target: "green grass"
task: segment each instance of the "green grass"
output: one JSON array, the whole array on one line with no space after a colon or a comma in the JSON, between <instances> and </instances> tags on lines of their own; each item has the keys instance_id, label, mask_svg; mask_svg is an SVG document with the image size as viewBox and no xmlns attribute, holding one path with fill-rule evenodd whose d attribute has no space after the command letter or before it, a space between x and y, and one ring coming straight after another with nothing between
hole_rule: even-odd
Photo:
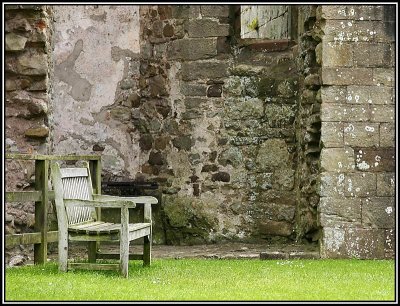
<instances>
[{"instance_id":1,"label":"green grass","mask_svg":"<svg viewBox=\"0 0 400 306\"><path fill-rule=\"evenodd\" d=\"M5 301L92 301L96 300L111 301L242 301L395 301L395 265L393 260L292 260L288 261L278 260L252 260L168 259L153 259L151 267L143 268L140 261L130 261L129 279L121 278L116 271L70 271L66 273L59 273L55 263L43 265L8 268L5 274Z\"/></svg>"}]
</instances>

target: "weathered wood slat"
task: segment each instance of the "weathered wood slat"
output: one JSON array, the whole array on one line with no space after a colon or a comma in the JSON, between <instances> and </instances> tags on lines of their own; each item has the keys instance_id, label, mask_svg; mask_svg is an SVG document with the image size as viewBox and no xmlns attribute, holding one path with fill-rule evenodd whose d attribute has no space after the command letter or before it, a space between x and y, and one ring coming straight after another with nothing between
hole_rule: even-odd
<instances>
[{"instance_id":1,"label":"weathered wood slat","mask_svg":"<svg viewBox=\"0 0 400 306\"><path fill-rule=\"evenodd\" d=\"M118 259L120 258L120 254L118 253L99 253L99 251L96 255L97 258L102 259ZM143 254L129 254L129 260L143 260Z\"/></svg>"},{"instance_id":2,"label":"weathered wood slat","mask_svg":"<svg viewBox=\"0 0 400 306\"><path fill-rule=\"evenodd\" d=\"M4 194L6 194L6 202L26 202L37 201L41 201L42 198L41 191L8 191ZM49 201L54 200L54 191L48 191L48 197Z\"/></svg>"},{"instance_id":3,"label":"weathered wood slat","mask_svg":"<svg viewBox=\"0 0 400 306\"><path fill-rule=\"evenodd\" d=\"M64 202L66 207L73 206L84 206L95 207L116 208L120 208L124 206L126 206L129 208L135 208L136 206L135 202L125 200L119 201L106 201L88 200L68 199L64 199Z\"/></svg>"},{"instance_id":4,"label":"weathered wood slat","mask_svg":"<svg viewBox=\"0 0 400 306\"><path fill-rule=\"evenodd\" d=\"M95 227L85 228L87 234L108 234L118 232L120 231L120 227L119 224L111 224L113 223L106 224L105 222L105 224Z\"/></svg>"},{"instance_id":5,"label":"weathered wood slat","mask_svg":"<svg viewBox=\"0 0 400 306\"><path fill-rule=\"evenodd\" d=\"M98 242L105 241L115 241L115 242L120 240L120 236L119 233L106 234L100 235L92 235L76 233L69 233L68 237L69 241L81 241L85 242L94 241L100 241Z\"/></svg>"},{"instance_id":6,"label":"weathered wood slat","mask_svg":"<svg viewBox=\"0 0 400 306\"><path fill-rule=\"evenodd\" d=\"M109 223L102 222L104 223L92 226L86 226L76 230L78 232L90 234L104 234L117 233L120 231L120 227L119 224Z\"/></svg>"},{"instance_id":7,"label":"weathered wood slat","mask_svg":"<svg viewBox=\"0 0 400 306\"><path fill-rule=\"evenodd\" d=\"M105 195L93 194L93 198L94 200L103 201L117 201L115 200L122 201L120 200L127 201L132 201L136 203L137 204L157 204L158 202L157 198L156 198L152 196L141 196L125 197L113 196L109 195Z\"/></svg>"},{"instance_id":8,"label":"weathered wood slat","mask_svg":"<svg viewBox=\"0 0 400 306\"><path fill-rule=\"evenodd\" d=\"M60 168L61 176L62 178L81 177L86 177L88 176L88 172L86 168L62 168L61 170Z\"/></svg>"},{"instance_id":9,"label":"weathered wood slat","mask_svg":"<svg viewBox=\"0 0 400 306\"><path fill-rule=\"evenodd\" d=\"M119 268L119 264L110 264L90 263L68 263L68 269L72 270L76 269L85 270L118 270Z\"/></svg>"},{"instance_id":10,"label":"weathered wood slat","mask_svg":"<svg viewBox=\"0 0 400 306\"><path fill-rule=\"evenodd\" d=\"M6 159L10 159L29 160L55 160L53 161L60 160L101 160L101 156L99 155L52 155L32 154L10 153L6 153Z\"/></svg>"},{"instance_id":11,"label":"weathered wood slat","mask_svg":"<svg viewBox=\"0 0 400 306\"><path fill-rule=\"evenodd\" d=\"M41 242L37 244L34 244L34 264L45 264L47 261L47 246L48 242L47 240L48 218L48 205L49 203L48 194L49 160L35 160L35 189L41 192L41 200L35 202L35 220L34 229L41 232Z\"/></svg>"},{"instance_id":12,"label":"weathered wood slat","mask_svg":"<svg viewBox=\"0 0 400 306\"><path fill-rule=\"evenodd\" d=\"M13 192L6 192L6 202L20 202L37 201L41 201L42 195L41 191L17 191Z\"/></svg>"},{"instance_id":13,"label":"weathered wood slat","mask_svg":"<svg viewBox=\"0 0 400 306\"><path fill-rule=\"evenodd\" d=\"M151 228L149 227L140 229L130 232L129 233L129 240L134 240L139 238L144 237L151 234Z\"/></svg>"},{"instance_id":14,"label":"weathered wood slat","mask_svg":"<svg viewBox=\"0 0 400 306\"><path fill-rule=\"evenodd\" d=\"M102 168L100 160L89 160L89 168L91 175L91 180L93 189L93 193L101 194L101 174ZM97 216L97 220L101 220L101 208L97 206L96 210Z\"/></svg>"},{"instance_id":15,"label":"weathered wood slat","mask_svg":"<svg viewBox=\"0 0 400 306\"><path fill-rule=\"evenodd\" d=\"M74 231L74 230L78 230L86 227L86 226L102 224L105 222L99 221L88 221L88 222L77 224L69 225L68 229Z\"/></svg>"},{"instance_id":16,"label":"weathered wood slat","mask_svg":"<svg viewBox=\"0 0 400 306\"><path fill-rule=\"evenodd\" d=\"M90 235L98 235L105 234L118 233L121 228L121 224L109 223L98 221L92 222L81 224L73 225L69 226L69 230L78 233L86 233ZM148 228L152 227L150 223L136 223L134 224L128 224L129 232L140 230L144 228Z\"/></svg>"},{"instance_id":17,"label":"weathered wood slat","mask_svg":"<svg viewBox=\"0 0 400 306\"><path fill-rule=\"evenodd\" d=\"M41 243L41 235L40 231L35 233L13 234L9 234L5 235L5 243L7 247L10 247L18 245L31 244L36 244ZM56 242L58 239L58 231L49 231L51 232L47 232L47 242Z\"/></svg>"}]
</instances>

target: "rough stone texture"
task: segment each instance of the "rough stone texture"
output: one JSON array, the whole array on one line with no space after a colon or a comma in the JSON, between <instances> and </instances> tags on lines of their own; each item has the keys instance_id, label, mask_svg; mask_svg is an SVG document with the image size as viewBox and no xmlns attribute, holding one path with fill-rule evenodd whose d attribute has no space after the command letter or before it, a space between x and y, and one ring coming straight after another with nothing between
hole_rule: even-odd
<instances>
[{"instance_id":1,"label":"rough stone texture","mask_svg":"<svg viewBox=\"0 0 400 306\"><path fill-rule=\"evenodd\" d=\"M158 182L160 203L154 211L156 223L153 239L155 243L182 244L214 243L228 240L290 243L294 241L319 243L322 257L392 258L394 253L394 134L394 85L394 18L386 5L311 5L297 6L297 33L293 33L291 48L263 49L273 42L242 44L231 36L234 22L229 5L152 5L146 6L68 5L52 7L55 15L50 17L40 5L25 10L17 7L6 11L6 150L57 153L102 153L103 180L148 180ZM287 6L264 6L271 9L257 16L260 29L276 26L273 30L288 38L288 28L282 27L282 20L289 16ZM27 164L8 163L7 168L16 188L33 188L28 184L33 174ZM7 207L6 229L15 230L14 224L29 224L31 208ZM55 41L54 52L48 52L51 41ZM106 211L105 218L114 218L113 213ZM54 64L48 60L48 54L54 55ZM54 40L50 35L54 25Z\"/></svg>"},{"instance_id":2,"label":"rough stone texture","mask_svg":"<svg viewBox=\"0 0 400 306\"><path fill-rule=\"evenodd\" d=\"M5 87L5 99L3 103L5 110L5 152L46 154L51 152L51 135L49 127L52 115L51 111L52 107L50 99L50 93L51 89L48 81L52 73L51 46L53 32L51 23L52 13L50 7L42 5L34 6L15 6L5 5L4 19L5 23L5 67L6 82ZM35 206L33 202L14 202L5 204L5 234L15 234L33 232ZM35 190L34 177L34 162L25 160L5 160L5 191L31 191ZM5 255L11 259L9 265L12 266L24 264L33 255L33 245L22 245L11 248L6 246ZM54 216L50 216L50 222L54 220ZM52 209L49 205L49 212L52 213Z\"/></svg>"},{"instance_id":3,"label":"rough stone texture","mask_svg":"<svg viewBox=\"0 0 400 306\"><path fill-rule=\"evenodd\" d=\"M321 5L317 11L317 23L321 24L324 32L321 47L322 82L321 101L321 117L322 121L321 142L325 147L321 156L321 176L319 218L323 231L323 236L320 242L322 257L341 258L351 257L364 258L388 258L392 252L393 246L385 243L385 231L394 229L394 204L393 192L395 184L393 174L395 167L393 126L394 122L394 83L393 55L391 42L394 37L391 21L392 17L386 13L392 8L388 5L341 5L327 6Z\"/></svg>"},{"instance_id":4,"label":"rough stone texture","mask_svg":"<svg viewBox=\"0 0 400 306\"><path fill-rule=\"evenodd\" d=\"M372 229L343 227L343 228L335 226L336 227L323 227L323 238L321 241L321 258L349 258L372 259L380 259L385 258L385 229Z\"/></svg>"}]
</instances>

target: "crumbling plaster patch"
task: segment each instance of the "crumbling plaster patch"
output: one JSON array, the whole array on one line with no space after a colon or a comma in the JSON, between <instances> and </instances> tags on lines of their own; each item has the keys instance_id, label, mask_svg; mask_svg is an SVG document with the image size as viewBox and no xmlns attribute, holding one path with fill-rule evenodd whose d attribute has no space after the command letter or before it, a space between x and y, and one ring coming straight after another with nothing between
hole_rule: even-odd
<instances>
[{"instance_id":1,"label":"crumbling plaster patch","mask_svg":"<svg viewBox=\"0 0 400 306\"><path fill-rule=\"evenodd\" d=\"M55 32L54 54L55 70L55 77L53 86L54 122L54 140L57 153L67 154L76 153L92 152L92 146L97 143L106 144L102 155L109 159L113 156L115 160L110 165L110 171L116 173L124 169L131 173L137 172L139 146L133 144L135 137L125 127L106 115L103 110L115 103L116 95L120 81L127 76L127 61L140 52L139 39L139 6L76 6L54 6ZM139 75L138 67L134 74ZM102 18L93 18L93 16L102 16Z\"/></svg>"}]
</instances>

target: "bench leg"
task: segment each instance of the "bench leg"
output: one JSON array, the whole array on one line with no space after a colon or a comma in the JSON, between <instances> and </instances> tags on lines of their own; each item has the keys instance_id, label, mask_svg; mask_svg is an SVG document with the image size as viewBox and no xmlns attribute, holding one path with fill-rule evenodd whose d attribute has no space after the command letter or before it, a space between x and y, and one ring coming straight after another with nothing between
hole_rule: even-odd
<instances>
[{"instance_id":1,"label":"bench leg","mask_svg":"<svg viewBox=\"0 0 400 306\"><path fill-rule=\"evenodd\" d=\"M67 272L68 265L67 260L68 262L68 244L67 235L63 235L64 237L63 236L60 240L59 238L58 249L58 253L59 267L59 271L63 272Z\"/></svg>"},{"instance_id":2,"label":"bench leg","mask_svg":"<svg viewBox=\"0 0 400 306\"><path fill-rule=\"evenodd\" d=\"M128 274L129 254L129 233L128 224L129 216L128 209L127 207L123 207L122 209L121 207L121 221L120 242L120 271L122 276L126 278L128 278Z\"/></svg>"},{"instance_id":3,"label":"bench leg","mask_svg":"<svg viewBox=\"0 0 400 306\"><path fill-rule=\"evenodd\" d=\"M95 241L89 241L88 244L88 262L91 263L95 263L96 261L97 246L97 242Z\"/></svg>"},{"instance_id":4,"label":"bench leg","mask_svg":"<svg viewBox=\"0 0 400 306\"><path fill-rule=\"evenodd\" d=\"M151 262L151 252L152 242L152 238L151 234L149 235L144 237L143 257L143 265L146 266L150 266Z\"/></svg>"}]
</instances>

